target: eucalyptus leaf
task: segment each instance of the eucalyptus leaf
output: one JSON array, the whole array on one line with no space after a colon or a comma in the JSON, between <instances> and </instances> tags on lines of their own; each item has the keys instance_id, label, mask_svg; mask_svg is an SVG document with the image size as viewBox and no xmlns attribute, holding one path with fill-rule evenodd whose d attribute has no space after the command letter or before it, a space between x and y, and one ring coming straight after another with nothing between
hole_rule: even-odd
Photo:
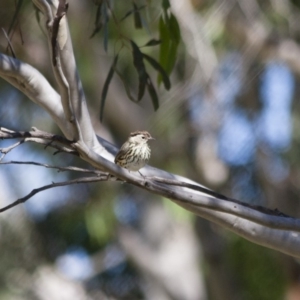
<instances>
[{"instance_id":1,"label":"eucalyptus leaf","mask_svg":"<svg viewBox=\"0 0 300 300\"><path fill-rule=\"evenodd\" d=\"M114 59L113 63L110 69L104 84L101 96L100 111L100 120L102 123L103 117L105 102L106 99L109 86L110 83L114 74L118 59L118 55L116 55Z\"/></svg>"},{"instance_id":2,"label":"eucalyptus leaf","mask_svg":"<svg viewBox=\"0 0 300 300\"><path fill-rule=\"evenodd\" d=\"M147 79L149 76L146 71L146 69L143 60L143 54L140 50L138 46L132 41L131 42L133 58L133 62L138 74L139 80L138 99L138 101L140 101L144 95L146 84Z\"/></svg>"},{"instance_id":3,"label":"eucalyptus leaf","mask_svg":"<svg viewBox=\"0 0 300 300\"><path fill-rule=\"evenodd\" d=\"M143 47L154 46L161 44L161 40L153 39L149 40Z\"/></svg>"},{"instance_id":4,"label":"eucalyptus leaf","mask_svg":"<svg viewBox=\"0 0 300 300\"><path fill-rule=\"evenodd\" d=\"M164 10L165 12L169 7L170 9L170 5L169 0L162 0L162 7Z\"/></svg>"},{"instance_id":5,"label":"eucalyptus leaf","mask_svg":"<svg viewBox=\"0 0 300 300\"><path fill-rule=\"evenodd\" d=\"M154 59L146 54L143 54L143 56L152 66L155 69L161 74L162 78L162 80L166 89L169 90L171 87L171 85L168 74L166 72L162 66Z\"/></svg>"},{"instance_id":6,"label":"eucalyptus leaf","mask_svg":"<svg viewBox=\"0 0 300 300\"><path fill-rule=\"evenodd\" d=\"M159 102L157 93L150 78L151 77L148 77L147 84L147 89L152 101L153 106L155 111L159 108Z\"/></svg>"},{"instance_id":7,"label":"eucalyptus leaf","mask_svg":"<svg viewBox=\"0 0 300 300\"><path fill-rule=\"evenodd\" d=\"M159 30L161 42L160 48L159 63L164 69L167 74L170 75L174 67L176 60L177 56L177 52L180 41L180 29L177 20L173 14L169 14L165 13L160 17L159 24ZM159 85L163 80L162 74L158 74L158 78L157 79Z\"/></svg>"},{"instance_id":8,"label":"eucalyptus leaf","mask_svg":"<svg viewBox=\"0 0 300 300\"><path fill-rule=\"evenodd\" d=\"M130 89L125 78L124 77L118 69L115 69L115 73L118 75L122 82L124 86L126 94L129 99L134 102L138 102L137 99L133 98L135 97L131 95Z\"/></svg>"},{"instance_id":9,"label":"eucalyptus leaf","mask_svg":"<svg viewBox=\"0 0 300 300\"><path fill-rule=\"evenodd\" d=\"M94 24L95 22L95 27L90 37L91 38L92 38L96 35L95 34L102 30L103 25L102 18L102 1L98 6L97 4L97 9L95 21Z\"/></svg>"},{"instance_id":10,"label":"eucalyptus leaf","mask_svg":"<svg viewBox=\"0 0 300 300\"><path fill-rule=\"evenodd\" d=\"M161 41L160 47L159 58L159 62L160 64L169 75L168 71L167 66L168 68L168 62L169 50L171 42L170 38L169 29L167 25L166 20L162 15L159 20L159 37ZM158 84L160 84L162 80L162 77L159 73L157 80Z\"/></svg>"},{"instance_id":11,"label":"eucalyptus leaf","mask_svg":"<svg viewBox=\"0 0 300 300\"><path fill-rule=\"evenodd\" d=\"M139 11L137 6L134 2L133 4L134 8L134 22L135 28L140 29L142 28L142 23Z\"/></svg>"}]
</instances>

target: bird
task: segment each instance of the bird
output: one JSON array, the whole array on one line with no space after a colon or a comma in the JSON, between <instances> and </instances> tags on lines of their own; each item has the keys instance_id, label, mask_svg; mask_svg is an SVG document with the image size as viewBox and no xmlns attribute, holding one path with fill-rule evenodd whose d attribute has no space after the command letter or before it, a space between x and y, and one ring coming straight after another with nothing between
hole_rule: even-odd
<instances>
[{"instance_id":1,"label":"bird","mask_svg":"<svg viewBox=\"0 0 300 300\"><path fill-rule=\"evenodd\" d=\"M114 163L130 171L138 171L142 177L144 177L139 170L145 166L148 162L151 154L151 150L147 142L154 139L149 132L145 131L135 131L130 134L127 140L121 147L115 158Z\"/></svg>"}]
</instances>

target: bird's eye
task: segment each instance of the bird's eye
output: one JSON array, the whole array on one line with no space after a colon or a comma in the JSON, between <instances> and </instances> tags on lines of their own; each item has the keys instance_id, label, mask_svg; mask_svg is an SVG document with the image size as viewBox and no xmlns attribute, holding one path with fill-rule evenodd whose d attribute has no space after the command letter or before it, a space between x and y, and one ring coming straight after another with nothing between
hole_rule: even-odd
<instances>
[{"instance_id":1,"label":"bird's eye","mask_svg":"<svg viewBox=\"0 0 300 300\"><path fill-rule=\"evenodd\" d=\"M144 135L143 137L142 135L142 139L145 139Z\"/></svg>"}]
</instances>

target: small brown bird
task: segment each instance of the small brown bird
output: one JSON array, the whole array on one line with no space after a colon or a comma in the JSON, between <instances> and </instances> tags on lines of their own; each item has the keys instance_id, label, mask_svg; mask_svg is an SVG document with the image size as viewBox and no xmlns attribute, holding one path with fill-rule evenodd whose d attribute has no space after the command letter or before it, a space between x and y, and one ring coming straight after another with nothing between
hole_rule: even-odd
<instances>
[{"instance_id":1,"label":"small brown bird","mask_svg":"<svg viewBox=\"0 0 300 300\"><path fill-rule=\"evenodd\" d=\"M137 171L144 177L139 171L142 168L147 164L150 158L151 151L147 143L149 139L150 140L154 140L150 134L146 131L135 131L130 134L126 142L122 146L115 158L115 163L120 166L129 170L130 171Z\"/></svg>"}]
</instances>

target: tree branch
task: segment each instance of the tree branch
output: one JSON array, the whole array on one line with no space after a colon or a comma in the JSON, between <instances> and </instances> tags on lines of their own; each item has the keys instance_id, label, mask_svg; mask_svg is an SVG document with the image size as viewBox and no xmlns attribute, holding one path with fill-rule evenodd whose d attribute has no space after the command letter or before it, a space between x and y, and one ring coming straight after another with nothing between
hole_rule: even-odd
<instances>
[{"instance_id":1,"label":"tree branch","mask_svg":"<svg viewBox=\"0 0 300 300\"><path fill-rule=\"evenodd\" d=\"M0 148L0 152L3 154L0 159L0 162L4 158L6 154L18 146L26 142L33 142L44 145L47 147L51 147L57 150L54 154L56 154L59 152L63 152L75 155L79 155L77 151L72 147L72 142L61 136L41 131L34 127L32 131L14 131L0 126L0 139L8 139L23 138L22 140L6 148Z\"/></svg>"},{"instance_id":2,"label":"tree branch","mask_svg":"<svg viewBox=\"0 0 300 300\"><path fill-rule=\"evenodd\" d=\"M48 43L51 54L51 59L57 63L52 65L56 80L59 86L61 97L61 101L66 118L73 128L73 133L72 140L76 141L80 140L88 145L88 147L94 147L102 148L99 144L95 133L92 124L87 108L85 96L77 69L73 48L66 15L67 6L65 0L53 0L50 5L46 0L33 0L37 7L39 8L46 18L46 26L48 30ZM56 39L55 47L53 47L54 43L54 39ZM56 14L56 18L52 17Z\"/></svg>"},{"instance_id":3,"label":"tree branch","mask_svg":"<svg viewBox=\"0 0 300 300\"><path fill-rule=\"evenodd\" d=\"M176 180L172 180L163 178L155 177L146 178L158 182L166 183L166 184L184 187L198 191L202 192L206 195L210 195L224 201L216 203L213 198L205 207L214 209L221 212L230 213L236 216L245 217L244 211L236 210L235 204L251 209L248 213L247 218L249 220L257 222L259 224L267 226L271 228L277 228L283 230L292 230L300 232L300 219L293 218L281 212L277 209L273 210L260 206L256 205L252 205L233 199L227 197L221 194L215 192L205 187ZM195 205L203 206L203 204L195 199ZM252 214L252 210L256 212L260 212L264 215L260 215L256 213ZM277 216L283 218L269 218L269 216ZM190 202L192 205L192 200Z\"/></svg>"},{"instance_id":4,"label":"tree branch","mask_svg":"<svg viewBox=\"0 0 300 300\"><path fill-rule=\"evenodd\" d=\"M77 179L62 182L54 183L32 190L31 192L24 197L18 199L12 203L0 209L0 213L5 211L20 204L25 202L36 194L42 191L53 188L58 187L75 184L85 183L89 183L103 181L107 181L109 178L108 174L107 174L96 177L85 177Z\"/></svg>"},{"instance_id":5,"label":"tree branch","mask_svg":"<svg viewBox=\"0 0 300 300\"><path fill-rule=\"evenodd\" d=\"M21 164L19 165L32 165L39 166L51 169L55 169L59 172L72 171L84 173L92 174L99 175L97 176L103 175L103 172L101 172L97 170L92 170L80 168L74 166L66 167L54 166L46 164L36 162L28 161L8 161L6 162L0 162L0 165Z\"/></svg>"},{"instance_id":6,"label":"tree branch","mask_svg":"<svg viewBox=\"0 0 300 300\"><path fill-rule=\"evenodd\" d=\"M232 199L230 199L196 183L191 182L186 178L181 177L147 166L142 172L148 177L145 179L133 172L130 173L126 170L107 160L95 152L91 149L87 148L85 144L70 142L62 137L36 130L31 132L17 132L6 129L0 131L0 138L13 138L27 136L34 136L26 138L38 143L41 139L46 138L49 145L49 140L54 139L66 144L74 151L79 154L81 158L88 162L99 170L103 170L122 180L154 193L171 199L178 204L188 210L196 214L202 215L204 210L209 217L217 223L222 219L225 224L228 220L227 228L241 235L242 234L252 239L251 231L245 224L251 223L260 228L270 229L274 232L278 231L279 236L283 239L280 243L271 236L264 236L263 243L272 248L294 255L294 245L291 250L289 245L292 231L294 235L299 236L300 228L300 220L288 217L281 213L260 207L248 205ZM300 239L296 244L300 247ZM232 225L233 219L235 226ZM285 231L290 229L291 232Z\"/></svg>"},{"instance_id":7,"label":"tree branch","mask_svg":"<svg viewBox=\"0 0 300 300\"><path fill-rule=\"evenodd\" d=\"M4 127L0 127L0 139L4 139L25 138L39 138L58 142L67 146L71 146L73 142L69 140L62 136L53 134L43 131L40 130L33 126L31 131L16 131L8 129Z\"/></svg>"},{"instance_id":8,"label":"tree branch","mask_svg":"<svg viewBox=\"0 0 300 300\"><path fill-rule=\"evenodd\" d=\"M59 3L57 11L56 16L53 21L52 32L51 40L52 50L52 63L55 68L57 61L57 38L59 30L59 24L61 19L66 15L68 7L68 5L65 0L63 1L59 1Z\"/></svg>"},{"instance_id":9,"label":"tree branch","mask_svg":"<svg viewBox=\"0 0 300 300\"><path fill-rule=\"evenodd\" d=\"M300 220L276 215L272 215L259 211L255 208L249 207L213 196L209 193L205 193L193 190L188 192L184 187L171 187L164 184L141 179L141 177L127 171L105 159L93 151L85 149L83 145L79 143L75 143L76 148L80 154L80 157L95 167L110 173L120 179L156 194L170 199L186 209L200 216L205 215L209 216L209 220L218 223L222 219L222 224L226 223L226 228L248 239L257 243L300 258ZM146 167L142 172L150 177L155 176L175 179L176 178L185 182L192 182L186 178L177 176L152 167ZM261 236L257 236L255 232L246 224L255 224L260 230ZM288 227L292 231L285 231ZM265 227L266 231L261 230ZM276 228L269 228L272 226Z\"/></svg>"},{"instance_id":10,"label":"tree branch","mask_svg":"<svg viewBox=\"0 0 300 300\"><path fill-rule=\"evenodd\" d=\"M15 148L24 143L24 139L20 141L19 141L16 143L8 147L4 148L0 148L0 153L1 151L2 155L0 158L0 163L2 160L5 156L5 155Z\"/></svg>"},{"instance_id":11,"label":"tree branch","mask_svg":"<svg viewBox=\"0 0 300 300\"><path fill-rule=\"evenodd\" d=\"M60 97L41 73L31 66L25 63L1 53L0 54L0 76L18 89L34 102L43 108L48 112L67 138L71 139L70 130L71 129L70 124L66 121L60 99Z\"/></svg>"}]
</instances>

